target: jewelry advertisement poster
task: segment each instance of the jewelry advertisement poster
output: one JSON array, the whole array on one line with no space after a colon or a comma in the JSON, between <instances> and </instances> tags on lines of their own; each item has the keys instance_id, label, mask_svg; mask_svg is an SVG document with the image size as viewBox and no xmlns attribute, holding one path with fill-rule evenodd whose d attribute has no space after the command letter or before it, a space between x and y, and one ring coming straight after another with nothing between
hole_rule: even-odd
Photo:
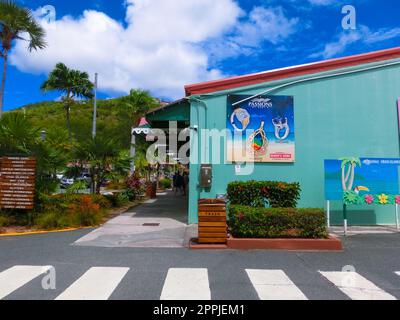
<instances>
[{"instance_id":1,"label":"jewelry advertisement poster","mask_svg":"<svg viewBox=\"0 0 400 320\"><path fill-rule=\"evenodd\" d=\"M227 144L227 161L232 162L280 162L291 163L295 161L295 144L294 101L293 96L259 96L250 100L251 96L245 95L230 95L228 98L228 108L227 127L228 131Z\"/></svg>"}]
</instances>

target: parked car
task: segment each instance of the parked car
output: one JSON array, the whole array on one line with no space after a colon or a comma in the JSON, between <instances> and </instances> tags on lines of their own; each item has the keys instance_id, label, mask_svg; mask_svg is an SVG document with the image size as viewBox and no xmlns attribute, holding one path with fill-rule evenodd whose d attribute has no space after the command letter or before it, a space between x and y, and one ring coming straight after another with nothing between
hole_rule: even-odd
<instances>
[{"instance_id":1,"label":"parked car","mask_svg":"<svg viewBox=\"0 0 400 320\"><path fill-rule=\"evenodd\" d=\"M83 174L75 180L80 181L84 181L88 187L90 186L91 182L91 178L89 174Z\"/></svg>"},{"instance_id":2,"label":"parked car","mask_svg":"<svg viewBox=\"0 0 400 320\"><path fill-rule=\"evenodd\" d=\"M60 181L61 188L63 188L63 189L67 188L73 184L74 184L74 180L73 178L63 177L62 177Z\"/></svg>"}]
</instances>

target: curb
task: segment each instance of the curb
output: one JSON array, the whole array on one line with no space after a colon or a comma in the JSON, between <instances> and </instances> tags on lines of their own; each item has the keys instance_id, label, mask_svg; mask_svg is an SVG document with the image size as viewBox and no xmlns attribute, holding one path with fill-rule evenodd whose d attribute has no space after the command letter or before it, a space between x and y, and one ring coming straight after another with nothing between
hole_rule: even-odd
<instances>
[{"instance_id":1,"label":"curb","mask_svg":"<svg viewBox=\"0 0 400 320\"><path fill-rule=\"evenodd\" d=\"M199 244L196 238L192 239L189 243L189 249L195 249L199 250L203 249L220 249L243 250L271 250L308 252L306 251L327 252L340 252L344 250L343 248L342 241L338 238L332 235L330 235L328 239L313 239L291 238L278 238L274 239L268 238L237 238L229 237L225 244Z\"/></svg>"},{"instance_id":2,"label":"curb","mask_svg":"<svg viewBox=\"0 0 400 320\"><path fill-rule=\"evenodd\" d=\"M36 235L45 234L58 233L62 233L88 229L97 228L93 226L91 227L71 228L66 229L54 230L44 231L46 230L40 231L35 231L16 233L10 233L0 234L0 238L3 237L15 237L19 236Z\"/></svg>"},{"instance_id":3,"label":"curb","mask_svg":"<svg viewBox=\"0 0 400 320\"><path fill-rule=\"evenodd\" d=\"M0 238L5 237L16 237L20 236L37 235L43 234L60 233L70 232L75 231L88 229L97 228L103 225L106 221L99 224L101 225L95 226L85 227L73 228L69 228L57 230L44 230L32 231L16 233L6 233L4 234L0 233ZM143 203L141 202L137 203L133 204L135 205L130 206L121 212L115 215L117 216L124 213L137 206ZM108 219L107 220L107 221L111 219L112 218Z\"/></svg>"}]
</instances>

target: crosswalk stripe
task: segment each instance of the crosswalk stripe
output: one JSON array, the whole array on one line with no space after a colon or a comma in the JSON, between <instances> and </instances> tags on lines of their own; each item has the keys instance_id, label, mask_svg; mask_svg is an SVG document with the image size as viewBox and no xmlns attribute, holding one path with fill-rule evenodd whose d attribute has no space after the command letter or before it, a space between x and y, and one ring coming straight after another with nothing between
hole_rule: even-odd
<instances>
[{"instance_id":1,"label":"crosswalk stripe","mask_svg":"<svg viewBox=\"0 0 400 320\"><path fill-rule=\"evenodd\" d=\"M36 278L42 274L46 273L51 267L49 266L27 266L17 265L6 270L0 273L0 299L2 299L10 294L14 291Z\"/></svg>"},{"instance_id":2,"label":"crosswalk stripe","mask_svg":"<svg viewBox=\"0 0 400 320\"><path fill-rule=\"evenodd\" d=\"M308 300L306 296L302 292L290 279L282 270L264 270L246 269L249 278L258 295L261 300Z\"/></svg>"},{"instance_id":3,"label":"crosswalk stripe","mask_svg":"<svg viewBox=\"0 0 400 320\"><path fill-rule=\"evenodd\" d=\"M383 290L370 281L359 274L355 272L325 272L319 271L325 278L331 282L350 298L353 300L396 300L396 298Z\"/></svg>"},{"instance_id":4,"label":"crosswalk stripe","mask_svg":"<svg viewBox=\"0 0 400 320\"><path fill-rule=\"evenodd\" d=\"M117 267L92 267L55 299L57 300L107 300L119 284L129 270L129 268Z\"/></svg>"},{"instance_id":5,"label":"crosswalk stripe","mask_svg":"<svg viewBox=\"0 0 400 320\"><path fill-rule=\"evenodd\" d=\"M208 270L201 268L170 268L165 280L161 295L160 300L211 300L211 295L208 276Z\"/></svg>"}]
</instances>

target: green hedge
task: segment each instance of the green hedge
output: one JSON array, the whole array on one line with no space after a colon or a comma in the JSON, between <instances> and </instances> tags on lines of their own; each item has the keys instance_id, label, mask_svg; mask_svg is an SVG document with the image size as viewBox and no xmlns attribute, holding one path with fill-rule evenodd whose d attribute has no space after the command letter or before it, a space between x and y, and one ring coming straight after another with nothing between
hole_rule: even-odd
<instances>
[{"instance_id":1,"label":"green hedge","mask_svg":"<svg viewBox=\"0 0 400 320\"><path fill-rule=\"evenodd\" d=\"M271 181L249 181L247 182L233 182L229 184L227 192L230 203L234 205L242 205L256 207L265 207L267 202L271 208L295 208L300 197L301 188L299 183L290 183Z\"/></svg>"},{"instance_id":2,"label":"green hedge","mask_svg":"<svg viewBox=\"0 0 400 320\"><path fill-rule=\"evenodd\" d=\"M326 226L325 214L322 209L306 209L284 208L257 208L246 206L231 205L229 209L229 219L228 223L232 236L239 238L327 238L328 234Z\"/></svg>"}]
</instances>

